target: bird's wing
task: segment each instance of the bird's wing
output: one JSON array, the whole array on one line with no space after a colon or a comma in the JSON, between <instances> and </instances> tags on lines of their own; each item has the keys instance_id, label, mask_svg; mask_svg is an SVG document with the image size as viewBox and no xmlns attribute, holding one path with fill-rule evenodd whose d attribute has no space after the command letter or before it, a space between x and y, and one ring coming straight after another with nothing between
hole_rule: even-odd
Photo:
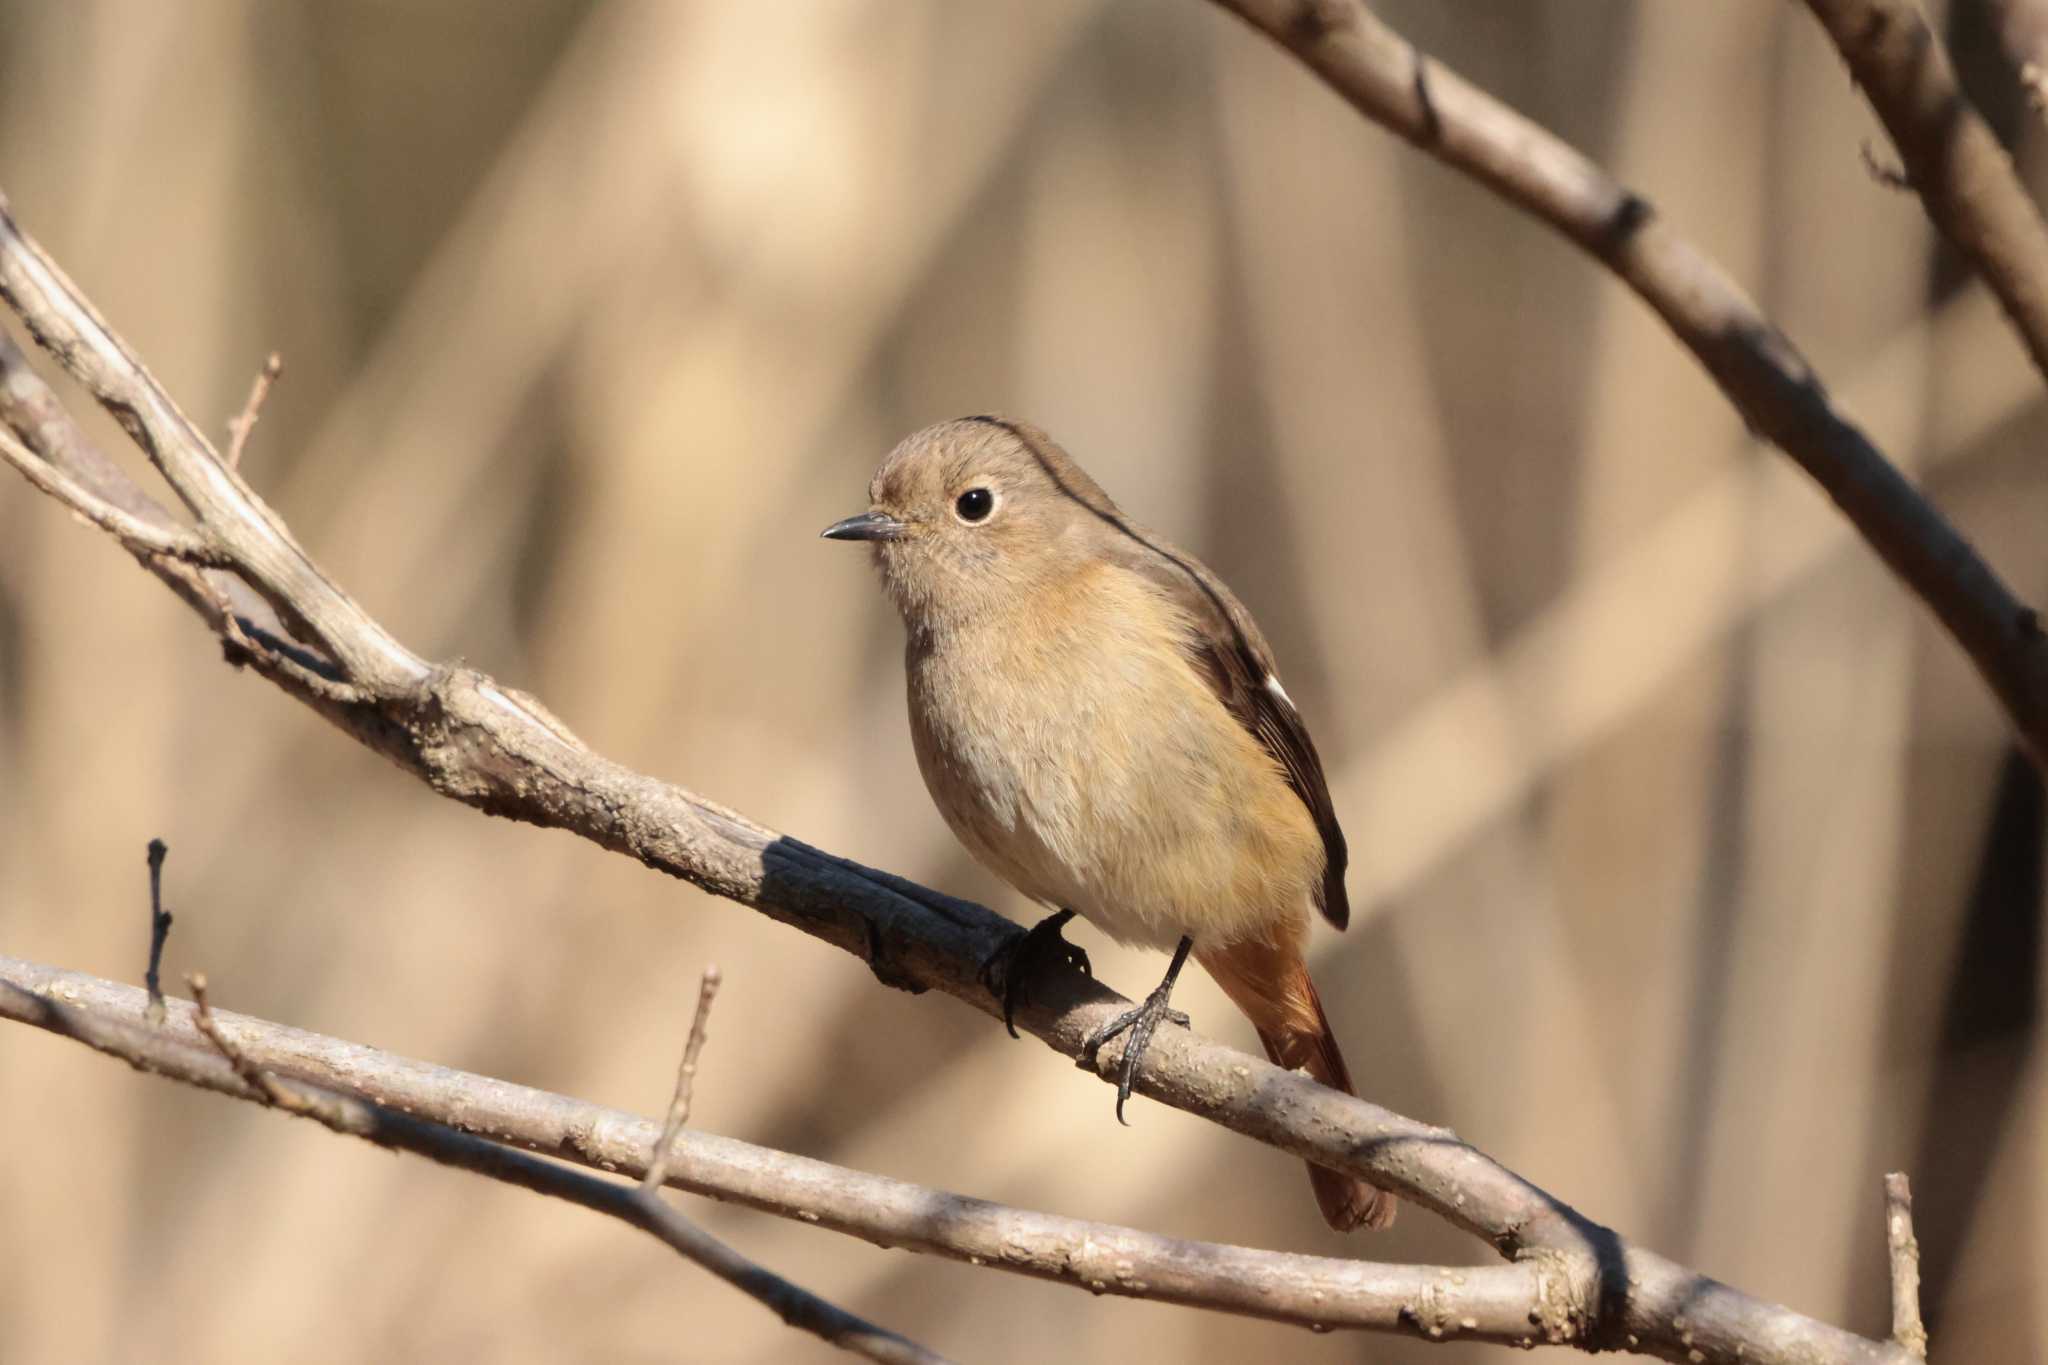
<instances>
[{"instance_id":1,"label":"bird's wing","mask_svg":"<svg viewBox=\"0 0 2048 1365\"><path fill-rule=\"evenodd\" d=\"M1249 613L1222 582L1199 561L1117 516L1131 543L1123 561L1166 593L1191 624L1188 649L1193 663L1223 703L1278 763L1289 784L1309 810L1327 854L1323 881L1316 896L1318 908L1340 930L1348 924L1349 910L1344 881L1349 852L1330 797L1322 763L1299 713L1277 678L1270 649Z\"/></svg>"}]
</instances>

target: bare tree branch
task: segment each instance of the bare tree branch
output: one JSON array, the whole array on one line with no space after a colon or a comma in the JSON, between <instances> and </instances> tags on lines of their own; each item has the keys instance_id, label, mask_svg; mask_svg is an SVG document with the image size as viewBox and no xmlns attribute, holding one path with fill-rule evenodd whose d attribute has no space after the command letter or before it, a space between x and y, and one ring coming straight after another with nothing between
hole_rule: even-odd
<instances>
[{"instance_id":1,"label":"bare tree branch","mask_svg":"<svg viewBox=\"0 0 2048 1365\"><path fill-rule=\"evenodd\" d=\"M785 1322L850 1352L891 1365L944 1365L944 1358L809 1293L754 1264L657 1200L641 1200L639 1188L595 1177L342 1090L275 1073L253 1057L241 1041L235 1015L225 1023L207 1004L203 974L190 977L197 1008L180 1005L178 1030L146 1029L20 986L10 972L0 978L0 1015L68 1036L145 1071L310 1119L341 1133L583 1206L636 1226L775 1311ZM209 1047L203 1051L186 1040L195 1032Z\"/></svg>"},{"instance_id":2,"label":"bare tree branch","mask_svg":"<svg viewBox=\"0 0 2048 1365\"><path fill-rule=\"evenodd\" d=\"M1530 1312L1544 1286L1535 1265L1429 1267L1326 1258L1183 1240L1107 1224L1012 1208L708 1134L679 1130L669 1140L675 1154L667 1185L886 1246L904 1248L1114 1295L1167 1302L1304 1325L1518 1342L1531 1336ZM644 1175L660 1137L650 1120L567 1097L446 1068L254 1018L216 1011L241 1051L264 1066L345 1093L372 1097L405 1113L595 1168ZM0 1014L55 1029L61 1016L31 1018L24 997L39 997L92 1021L130 1019L140 1008L142 993L127 985L0 956ZM200 1041L193 1007L173 1000L166 1035L189 1046Z\"/></svg>"},{"instance_id":3,"label":"bare tree branch","mask_svg":"<svg viewBox=\"0 0 2048 1365\"><path fill-rule=\"evenodd\" d=\"M1722 269L1665 223L1643 197L1616 182L1582 153L1425 55L1354 0L1213 0L1288 49L1361 113L1545 223L1603 263L1651 306L1706 369L1755 433L1779 447L1820 484L1866 540L1963 647L1998 698L2037 767L2048 762L2048 648L2037 619L1971 546L1833 403L1804 358Z\"/></svg>"},{"instance_id":4,"label":"bare tree branch","mask_svg":"<svg viewBox=\"0 0 2048 1365\"><path fill-rule=\"evenodd\" d=\"M981 979L980 965L1021 929L985 909L820 851L685 790L642 776L593 753L536 701L470 669L431 665L405 649L308 559L282 522L223 461L45 254L0 214L0 292L47 350L122 422L195 517L198 531L287 625L298 646L243 630L236 614L193 604L244 662L440 792L491 813L572 831L862 956L884 982L916 991L936 986L996 1018L1002 1010ZM1526 1335L1532 1342L1639 1351L1681 1362L1904 1361L1900 1347L1853 1335L1719 1284L1627 1242L1455 1137L1172 1026L1157 1035L1136 1079L1140 1092L1321 1165L1360 1175L1450 1219L1538 1277ZM1767 330L1704 349L1760 394L1756 411L1798 433L1822 416L1855 440L1847 464L1823 461L1846 508L1897 532L1896 542L1871 537L1953 599L1967 629L1984 625L1985 593L2019 611L1973 553L1844 422ZM1018 1020L1060 1052L1078 1057L1091 1030L1129 1002L1071 969L1044 982ZM1616 261L1651 244L1655 261L1684 249L1638 213L1625 213ZM1717 273L1692 257L1710 305L1717 287L1748 308ZM1723 296L1719 324L1737 326Z\"/></svg>"},{"instance_id":5,"label":"bare tree branch","mask_svg":"<svg viewBox=\"0 0 2048 1365\"><path fill-rule=\"evenodd\" d=\"M1837 47L1904 159L1907 179L1939 230L1965 255L1992 290L2044 377L2048 377L2048 231L1996 136L1964 95L1945 48L1912 0L1804 0Z\"/></svg>"},{"instance_id":6,"label":"bare tree branch","mask_svg":"<svg viewBox=\"0 0 2048 1365\"><path fill-rule=\"evenodd\" d=\"M1921 1316L1919 1250L1913 1228L1912 1200L1908 1178L1904 1172L1894 1172L1885 1176L1886 1226L1891 1278L1893 1340L1915 1357L1923 1359L1927 1356L1928 1336Z\"/></svg>"},{"instance_id":7,"label":"bare tree branch","mask_svg":"<svg viewBox=\"0 0 2048 1365\"><path fill-rule=\"evenodd\" d=\"M320 647L350 677L377 689L419 686L433 671L337 589L303 552L283 522L224 462L46 253L20 233L0 195L0 291L38 342L104 406L149 458L197 522L197 533L230 561L244 581L271 602L294 639ZM280 666L266 650L249 660L262 671ZM213 539L228 526L235 528L231 544Z\"/></svg>"}]
</instances>

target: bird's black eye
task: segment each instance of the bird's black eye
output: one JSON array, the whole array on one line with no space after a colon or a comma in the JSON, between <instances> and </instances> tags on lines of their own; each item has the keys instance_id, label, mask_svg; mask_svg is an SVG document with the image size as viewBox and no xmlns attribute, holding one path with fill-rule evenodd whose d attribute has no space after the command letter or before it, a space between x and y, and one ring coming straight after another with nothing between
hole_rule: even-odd
<instances>
[{"instance_id":1,"label":"bird's black eye","mask_svg":"<svg viewBox=\"0 0 2048 1365\"><path fill-rule=\"evenodd\" d=\"M990 514L994 505L994 496L988 488L976 487L963 492L956 501L956 513L962 520L971 523L982 521Z\"/></svg>"}]
</instances>

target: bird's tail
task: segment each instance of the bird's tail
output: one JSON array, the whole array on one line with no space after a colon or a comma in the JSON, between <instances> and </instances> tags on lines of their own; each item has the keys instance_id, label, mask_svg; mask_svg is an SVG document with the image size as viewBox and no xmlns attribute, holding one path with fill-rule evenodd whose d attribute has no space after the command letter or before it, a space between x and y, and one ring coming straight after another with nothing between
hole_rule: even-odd
<instances>
[{"instance_id":1,"label":"bird's tail","mask_svg":"<svg viewBox=\"0 0 2048 1365\"><path fill-rule=\"evenodd\" d=\"M1356 1094L1329 1023L1298 949L1249 939L1209 950L1196 949L1196 957L1234 1003L1251 1020L1271 1061L1281 1067L1304 1070L1321 1083L1349 1094ZM1397 1206L1394 1197L1359 1178L1308 1163L1310 1181L1326 1222L1337 1231L1386 1228L1392 1223Z\"/></svg>"}]
</instances>

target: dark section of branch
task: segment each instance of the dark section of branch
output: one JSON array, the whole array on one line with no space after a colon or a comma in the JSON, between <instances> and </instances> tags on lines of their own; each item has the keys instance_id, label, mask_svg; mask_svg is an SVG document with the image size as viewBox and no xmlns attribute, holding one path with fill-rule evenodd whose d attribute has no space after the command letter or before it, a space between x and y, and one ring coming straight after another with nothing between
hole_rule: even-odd
<instances>
[{"instance_id":1,"label":"dark section of branch","mask_svg":"<svg viewBox=\"0 0 2048 1365\"><path fill-rule=\"evenodd\" d=\"M1996 135L1964 95L1946 50L1912 0L1804 0L1837 47L1904 159L1908 180L1939 230L1966 256L1991 289L2044 376L2048 378L2048 231Z\"/></svg>"},{"instance_id":2,"label":"dark section of branch","mask_svg":"<svg viewBox=\"0 0 2048 1365\"><path fill-rule=\"evenodd\" d=\"M2035 617L1966 541L1832 402L1815 374L1792 345L1720 267L1659 219L1646 200L1613 180L1579 151L1424 55L1354 0L1213 0L1290 50L1354 108L1542 221L1601 261L1648 303L1701 362L1753 431L1782 449L1818 482L1882 559L1933 611L1990 685L2037 765L2048 762L2048 648Z\"/></svg>"}]
</instances>

